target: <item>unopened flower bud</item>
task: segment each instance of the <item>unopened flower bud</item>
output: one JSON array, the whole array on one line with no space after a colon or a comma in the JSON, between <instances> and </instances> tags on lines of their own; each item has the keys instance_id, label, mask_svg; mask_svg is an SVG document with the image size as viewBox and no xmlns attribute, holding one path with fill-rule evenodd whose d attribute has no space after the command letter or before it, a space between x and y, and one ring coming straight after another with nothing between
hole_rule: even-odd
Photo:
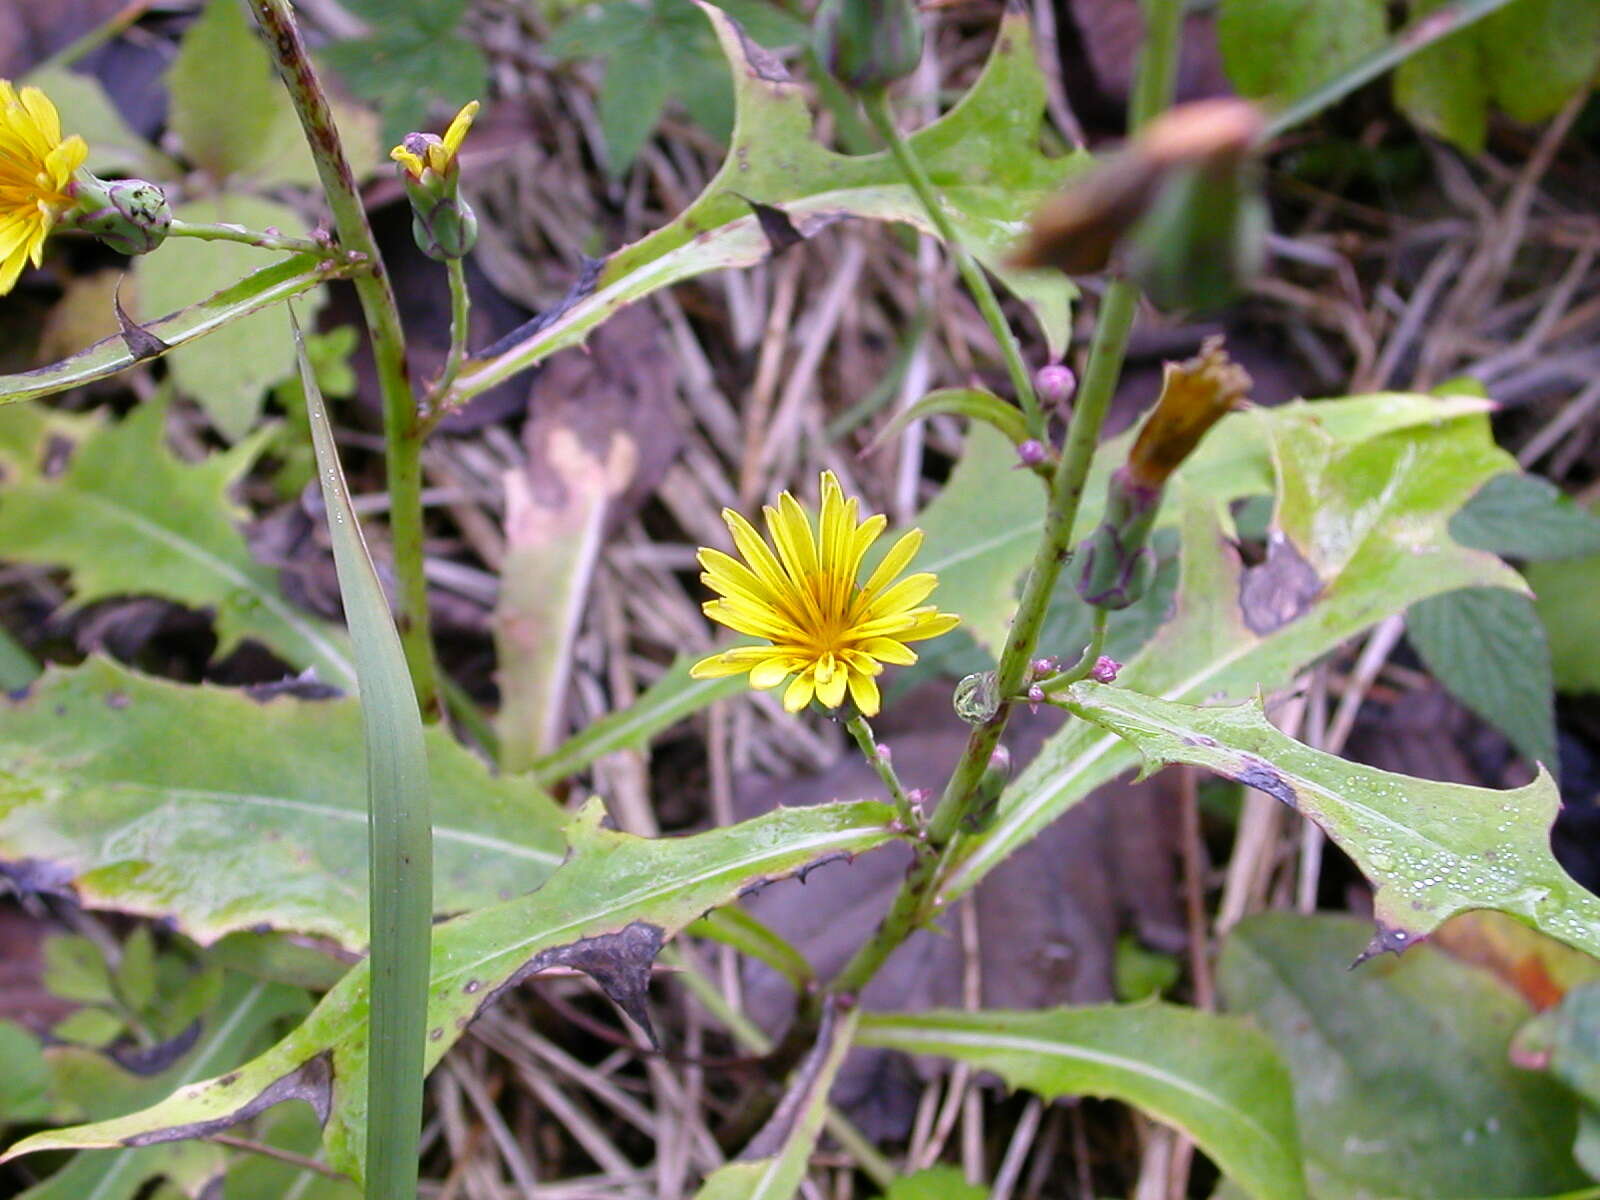
<instances>
[{"instance_id":1,"label":"unopened flower bud","mask_svg":"<svg viewBox=\"0 0 1600 1200\"><path fill-rule=\"evenodd\" d=\"M1051 656L1045 656L1032 660L1031 673L1033 678L1038 679L1054 674L1057 670L1057 660Z\"/></svg>"},{"instance_id":2,"label":"unopened flower bud","mask_svg":"<svg viewBox=\"0 0 1600 1200\"><path fill-rule=\"evenodd\" d=\"M1035 467L1046 460L1046 450L1042 443L1035 439L1027 439L1016 446L1020 465L1029 468Z\"/></svg>"},{"instance_id":3,"label":"unopened flower bud","mask_svg":"<svg viewBox=\"0 0 1600 1200\"><path fill-rule=\"evenodd\" d=\"M1089 678L1098 683L1107 684L1114 682L1119 674L1122 664L1109 656L1100 655L1089 673Z\"/></svg>"},{"instance_id":4,"label":"unopened flower bud","mask_svg":"<svg viewBox=\"0 0 1600 1200\"><path fill-rule=\"evenodd\" d=\"M172 213L163 189L152 183L138 179L102 180L82 171L71 184L71 193L78 206L72 224L78 229L96 237L117 253L133 256L148 253L164 243L172 221Z\"/></svg>"},{"instance_id":5,"label":"unopened flower bud","mask_svg":"<svg viewBox=\"0 0 1600 1200\"><path fill-rule=\"evenodd\" d=\"M875 751L877 755L883 762L887 763L892 760L892 752L890 747L884 743L877 743L875 746Z\"/></svg>"},{"instance_id":6,"label":"unopened flower bud","mask_svg":"<svg viewBox=\"0 0 1600 1200\"><path fill-rule=\"evenodd\" d=\"M460 110L443 137L425 132L409 132L390 153L413 210L413 233L417 244L428 256L439 260L460 259L470 252L477 240L478 222L472 208L459 193L459 171L458 151L478 110L478 101L471 101Z\"/></svg>"},{"instance_id":7,"label":"unopened flower bud","mask_svg":"<svg viewBox=\"0 0 1600 1200\"><path fill-rule=\"evenodd\" d=\"M1032 711L1036 713L1039 705L1045 701L1046 694L1042 686L1038 684L1034 684L1029 687L1027 694L1027 699Z\"/></svg>"},{"instance_id":8,"label":"unopened flower bud","mask_svg":"<svg viewBox=\"0 0 1600 1200\"><path fill-rule=\"evenodd\" d=\"M923 26L913 0L823 0L814 22L813 45L823 67L848 90L860 94L878 93L890 84L914 72L923 50Z\"/></svg>"},{"instance_id":9,"label":"unopened flower bud","mask_svg":"<svg viewBox=\"0 0 1600 1200\"><path fill-rule=\"evenodd\" d=\"M1053 363L1043 367L1035 374L1035 385L1041 400L1050 405L1059 408L1068 402L1075 393L1076 377L1071 368L1061 363Z\"/></svg>"},{"instance_id":10,"label":"unopened flower bud","mask_svg":"<svg viewBox=\"0 0 1600 1200\"><path fill-rule=\"evenodd\" d=\"M1082 563L1077 587L1080 596L1090 605L1117 610L1133 604L1143 593L1153 572L1153 559L1146 545L1168 477L1191 454L1209 428L1243 401L1251 382L1247 374L1227 358L1219 338L1207 339L1199 355L1182 363L1167 365L1161 396L1142 426L1127 459L1108 479L1105 509L1101 524L1079 548Z\"/></svg>"}]
</instances>

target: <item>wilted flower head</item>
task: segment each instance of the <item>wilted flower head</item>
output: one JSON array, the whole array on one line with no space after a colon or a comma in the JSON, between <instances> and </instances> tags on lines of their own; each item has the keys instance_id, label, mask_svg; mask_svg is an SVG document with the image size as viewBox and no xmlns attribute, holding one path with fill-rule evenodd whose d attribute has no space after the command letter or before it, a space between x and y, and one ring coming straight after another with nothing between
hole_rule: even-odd
<instances>
[{"instance_id":1,"label":"wilted flower head","mask_svg":"<svg viewBox=\"0 0 1600 1200\"><path fill-rule=\"evenodd\" d=\"M1141 427L1126 462L1108 477L1104 517L1097 529L1080 545L1081 568L1077 591L1089 604L1113 610L1128 607L1143 594L1152 572L1152 559L1146 545L1168 478L1194 450L1207 431L1229 411L1242 405L1252 381L1246 372L1227 357L1220 338L1207 339L1196 358L1167 365L1160 399Z\"/></svg>"},{"instance_id":2,"label":"wilted flower head","mask_svg":"<svg viewBox=\"0 0 1600 1200\"><path fill-rule=\"evenodd\" d=\"M701 548L702 580L720 597L703 605L707 616L737 632L765 639L770 645L735 647L699 661L690 672L697 679L749 673L751 686L767 690L792 677L782 702L791 713L803 708L814 698L827 708L839 707L848 695L865 716L876 715L881 701L875 679L885 664L910 665L918 658L905 643L937 637L955 627L959 619L924 603L938 582L934 573L919 573L894 582L922 544L921 530L912 530L898 539L863 584L856 581L865 556L888 522L880 514L858 521L859 501L845 498L833 473L821 474L822 513L815 524L791 493L781 493L777 507L764 507L770 546L747 520L729 508L722 513L744 562L714 549Z\"/></svg>"},{"instance_id":3,"label":"wilted flower head","mask_svg":"<svg viewBox=\"0 0 1600 1200\"><path fill-rule=\"evenodd\" d=\"M44 243L53 226L74 204L71 188L73 175L84 163L89 147L77 134L63 140L57 110L43 92L34 86L15 90L9 80L0 80L0 295L12 290L26 262L41 265Z\"/></svg>"},{"instance_id":4,"label":"wilted flower head","mask_svg":"<svg viewBox=\"0 0 1600 1200\"><path fill-rule=\"evenodd\" d=\"M414 132L406 134L402 142L391 150L390 156L414 181L422 182L426 171L430 170L441 177L455 169L457 152L472 124L481 104L475 99L461 108L442 137L427 132Z\"/></svg>"},{"instance_id":5,"label":"wilted flower head","mask_svg":"<svg viewBox=\"0 0 1600 1200\"><path fill-rule=\"evenodd\" d=\"M1165 364L1162 392L1155 407L1141 427L1127 460L1127 470L1134 485L1158 488L1194 450L1206 432L1227 413L1243 405L1252 382L1247 372L1228 357L1220 337L1211 337L1204 342L1198 355L1182 362Z\"/></svg>"}]
</instances>

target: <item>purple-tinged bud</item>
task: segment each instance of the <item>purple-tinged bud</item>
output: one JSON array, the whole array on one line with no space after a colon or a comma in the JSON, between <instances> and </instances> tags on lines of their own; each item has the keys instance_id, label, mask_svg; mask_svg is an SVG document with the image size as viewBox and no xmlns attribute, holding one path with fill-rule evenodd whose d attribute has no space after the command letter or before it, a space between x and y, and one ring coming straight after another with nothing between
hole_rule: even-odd
<instances>
[{"instance_id":1,"label":"purple-tinged bud","mask_svg":"<svg viewBox=\"0 0 1600 1200\"><path fill-rule=\"evenodd\" d=\"M1028 439L1017 445L1017 452L1020 465L1029 468L1037 466L1045 461L1047 453L1042 443L1034 439Z\"/></svg>"},{"instance_id":2,"label":"purple-tinged bud","mask_svg":"<svg viewBox=\"0 0 1600 1200\"><path fill-rule=\"evenodd\" d=\"M875 746L875 751L877 755L883 762L887 763L892 760L892 752L889 746L884 743L877 743Z\"/></svg>"},{"instance_id":3,"label":"purple-tinged bud","mask_svg":"<svg viewBox=\"0 0 1600 1200\"><path fill-rule=\"evenodd\" d=\"M1107 655L1100 655L1089 673L1089 678L1098 683L1107 684L1114 682L1118 677L1122 664Z\"/></svg>"},{"instance_id":4,"label":"purple-tinged bud","mask_svg":"<svg viewBox=\"0 0 1600 1200\"><path fill-rule=\"evenodd\" d=\"M1052 656L1044 656L1033 660L1031 667L1032 678L1043 678L1055 673L1058 669L1056 659Z\"/></svg>"},{"instance_id":5,"label":"purple-tinged bud","mask_svg":"<svg viewBox=\"0 0 1600 1200\"><path fill-rule=\"evenodd\" d=\"M1042 686L1038 684L1033 684L1028 688L1027 697L1031 711L1036 714L1038 710L1038 706L1046 700L1046 694Z\"/></svg>"},{"instance_id":6,"label":"purple-tinged bud","mask_svg":"<svg viewBox=\"0 0 1600 1200\"><path fill-rule=\"evenodd\" d=\"M1054 363L1043 367L1036 373L1035 384L1041 400L1045 403L1058 408L1065 404L1073 397L1076 387L1076 376L1069 366L1059 363Z\"/></svg>"}]
</instances>

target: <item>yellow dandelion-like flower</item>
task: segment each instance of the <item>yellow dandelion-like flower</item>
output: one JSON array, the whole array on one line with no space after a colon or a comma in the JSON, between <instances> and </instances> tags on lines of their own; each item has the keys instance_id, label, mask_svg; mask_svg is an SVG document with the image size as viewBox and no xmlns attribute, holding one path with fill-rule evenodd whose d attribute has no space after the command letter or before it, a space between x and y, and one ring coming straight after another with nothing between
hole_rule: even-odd
<instances>
[{"instance_id":1,"label":"yellow dandelion-like flower","mask_svg":"<svg viewBox=\"0 0 1600 1200\"><path fill-rule=\"evenodd\" d=\"M393 148L390 153L391 159L400 164L413 179L421 182L425 169L432 169L434 173L441 176L447 173L454 161L458 151L475 118L480 106L476 99L464 105L453 120L442 138L432 134L420 133L409 133L401 144Z\"/></svg>"},{"instance_id":2,"label":"yellow dandelion-like flower","mask_svg":"<svg viewBox=\"0 0 1600 1200\"><path fill-rule=\"evenodd\" d=\"M712 548L699 550L703 581L721 597L703 605L706 615L735 631L766 639L771 645L733 648L696 662L690 674L697 679L749 673L751 686L766 690L793 676L782 701L789 712L800 711L815 697L824 707L839 707L848 693L864 716L875 716L881 704L876 680L885 664L910 665L918 658L906 643L936 637L954 628L960 619L923 603L938 583L934 573L918 573L894 582L922 544L920 529L901 536L862 585L856 582L866 552L887 525L882 514L858 521L859 501L845 498L833 473L821 473L822 510L814 532L810 517L790 493L782 493L777 507L764 507L771 545L740 514L728 509L722 513L744 562Z\"/></svg>"},{"instance_id":3,"label":"yellow dandelion-like flower","mask_svg":"<svg viewBox=\"0 0 1600 1200\"><path fill-rule=\"evenodd\" d=\"M54 224L75 204L69 190L72 178L87 158L88 146L77 134L62 140L58 111L41 90L32 86L16 90L9 80L0 80L0 295L11 291L26 262L41 265L44 243Z\"/></svg>"}]
</instances>

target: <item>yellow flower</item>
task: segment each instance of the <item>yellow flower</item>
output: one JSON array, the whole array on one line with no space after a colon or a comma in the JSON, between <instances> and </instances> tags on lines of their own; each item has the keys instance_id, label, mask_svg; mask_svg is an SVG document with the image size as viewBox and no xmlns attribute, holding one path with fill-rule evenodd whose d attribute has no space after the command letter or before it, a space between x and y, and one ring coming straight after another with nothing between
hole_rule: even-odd
<instances>
[{"instance_id":1,"label":"yellow flower","mask_svg":"<svg viewBox=\"0 0 1600 1200\"><path fill-rule=\"evenodd\" d=\"M38 87L24 87L18 92L8 80L0 79L0 295L10 291L29 259L37 267L42 261L43 245L54 223L75 204L69 190L73 175L86 159L88 147L78 135L62 140L57 109Z\"/></svg>"},{"instance_id":2,"label":"yellow flower","mask_svg":"<svg viewBox=\"0 0 1600 1200\"><path fill-rule=\"evenodd\" d=\"M955 627L960 619L923 604L938 582L934 573L919 573L893 583L921 545L922 531L913 530L899 538L864 584L856 583L865 553L887 525L880 514L858 522L858 500L846 500L833 473L821 473L822 511L815 534L809 516L789 492L782 493L777 507L764 507L770 546L740 514L728 509L722 513L744 562L714 549L700 549L701 579L721 597L703 605L706 615L735 631L766 639L771 645L736 647L699 661L691 670L693 678L713 678L749 672L751 686L766 690L793 676L782 701L789 712L800 711L815 697L824 707L839 707L848 693L864 716L876 715L881 700L875 679L885 664L910 665L918 657L904 643L936 637Z\"/></svg>"},{"instance_id":3,"label":"yellow flower","mask_svg":"<svg viewBox=\"0 0 1600 1200\"><path fill-rule=\"evenodd\" d=\"M478 101L474 100L463 106L451 123L442 139L431 133L409 133L400 145L393 148L390 153L391 159L400 164L414 180L421 181L425 170L431 168L436 175L444 176L452 165L460 146L471 126L480 106Z\"/></svg>"}]
</instances>

